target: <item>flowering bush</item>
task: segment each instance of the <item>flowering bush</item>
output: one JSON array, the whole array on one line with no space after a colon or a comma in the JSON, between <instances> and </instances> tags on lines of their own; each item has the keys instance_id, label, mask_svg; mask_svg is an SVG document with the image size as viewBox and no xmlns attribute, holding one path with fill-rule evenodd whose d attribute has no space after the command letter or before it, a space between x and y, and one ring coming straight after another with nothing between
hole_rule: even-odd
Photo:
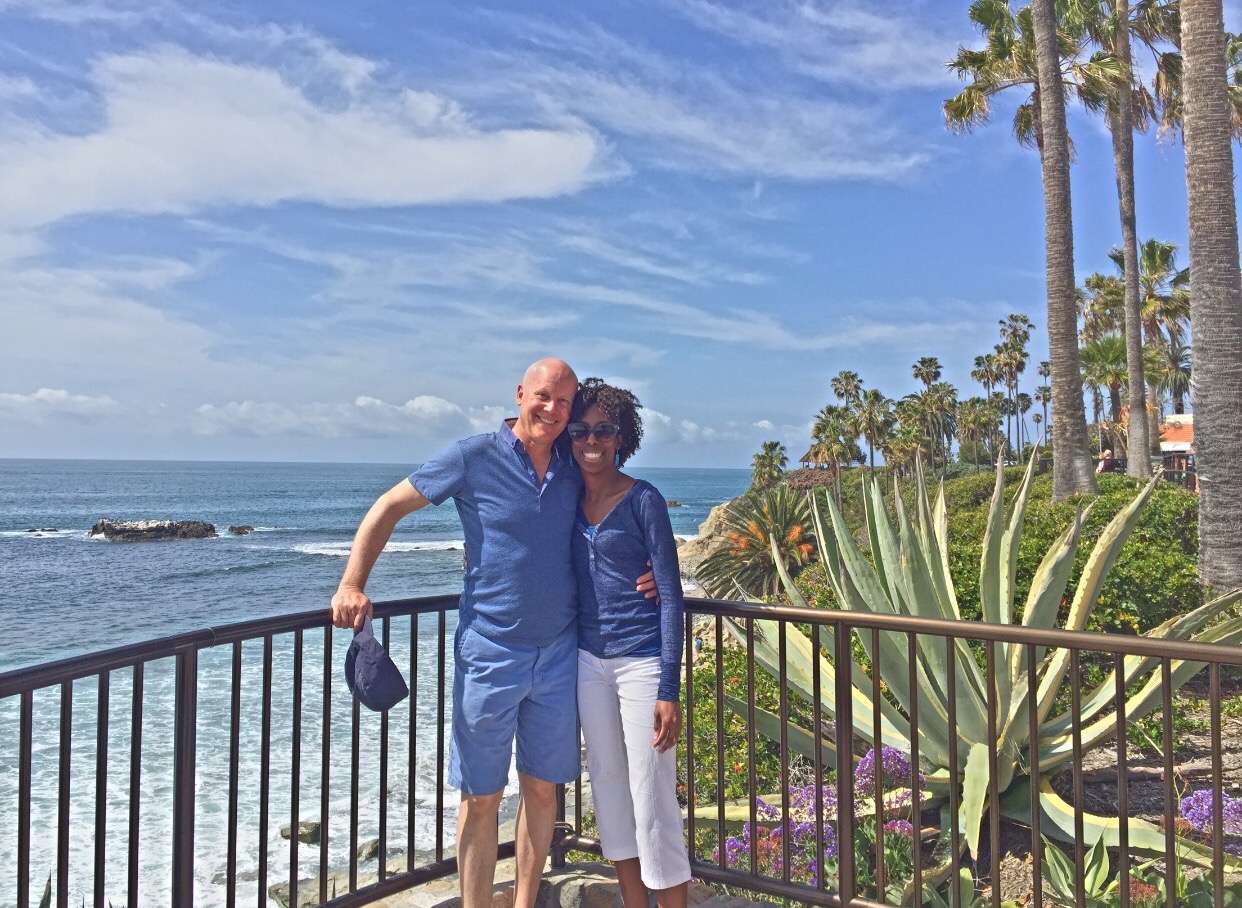
<instances>
[{"instance_id":1,"label":"flowering bush","mask_svg":"<svg viewBox=\"0 0 1242 908\"><path fill-rule=\"evenodd\" d=\"M1213 832L1213 790L1199 790L1182 799L1180 803L1180 812L1182 817L1194 831L1206 836L1211 836ZM1221 791L1222 809L1222 831L1224 835L1242 835L1242 798L1234 798ZM1236 843L1228 843L1225 847L1226 851L1232 854L1242 856L1242 848Z\"/></svg>"},{"instance_id":2,"label":"flowering bush","mask_svg":"<svg viewBox=\"0 0 1242 908\"><path fill-rule=\"evenodd\" d=\"M759 798L756 802L756 824L744 823L740 836L730 836L724 843L726 867L775 878L784 878L786 840L789 852L788 879L818 887L823 873L825 885L835 881L840 848L835 827L838 805L836 785L828 784L817 791L814 785L790 789L788 814ZM893 815L911 807L917 792L918 803L922 803L923 774L913 770L907 757L895 748L886 747L881 750L880 764L883 843L886 889L899 894L912 874L912 857L916 834L915 826L907 818ZM856 815L855 848L858 883L864 888L876 882L876 824L875 805L877 778L875 751L868 751L856 767L853 782ZM816 835L820 816L823 828L822 851ZM864 805L864 799L872 799L872 805ZM720 861L718 849L712 859Z\"/></svg>"}]
</instances>

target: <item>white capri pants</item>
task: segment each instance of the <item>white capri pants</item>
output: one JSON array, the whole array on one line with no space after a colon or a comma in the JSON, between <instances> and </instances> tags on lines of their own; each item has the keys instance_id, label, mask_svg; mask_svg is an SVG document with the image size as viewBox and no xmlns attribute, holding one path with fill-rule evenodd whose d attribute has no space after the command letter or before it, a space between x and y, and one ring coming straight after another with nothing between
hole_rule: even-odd
<instances>
[{"instance_id":1,"label":"white capri pants","mask_svg":"<svg viewBox=\"0 0 1242 908\"><path fill-rule=\"evenodd\" d=\"M587 761L596 816L604 857L614 862L638 857L644 885L653 890L666 889L690 880L690 871L680 809L676 795L676 747L660 755L653 746L655 702L660 680L660 657L620 657L601 659L579 648L577 689L580 720L587 748Z\"/></svg>"}]
</instances>

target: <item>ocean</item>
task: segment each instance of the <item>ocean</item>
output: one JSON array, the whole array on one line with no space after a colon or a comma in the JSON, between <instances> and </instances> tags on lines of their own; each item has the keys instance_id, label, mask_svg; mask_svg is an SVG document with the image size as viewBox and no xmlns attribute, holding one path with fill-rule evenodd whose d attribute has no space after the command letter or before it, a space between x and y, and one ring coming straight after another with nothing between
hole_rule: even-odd
<instances>
[{"instance_id":1,"label":"ocean","mask_svg":"<svg viewBox=\"0 0 1242 908\"><path fill-rule=\"evenodd\" d=\"M408 473L412 465L0 460L0 672L205 627L327 606L345 565L354 529L373 500ZM227 727L227 647L200 659L196 905L223 904ZM367 584L373 600L458 592L461 587L462 534L455 509L450 504L419 510L400 524ZM171 781L172 673L152 668L144 685L141 904L167 904L171 825L166 813ZM96 684L88 681L74 685L69 901L92 898ZM126 901L124 856L127 846L130 673L116 671L111 678L109 754L107 897L116 904ZM55 861L56 786L59 691L42 691L35 699L32 882L36 898ZM634 468L628 471L651 482L682 506L669 509L675 534L692 538L712 507L742 493L751 480L748 470ZM420 709L415 741L417 756L413 803L404 798L408 740L393 736L389 829L404 829L408 810L415 810L418 849L431 845L435 791L434 733L429 709ZM16 903L17 703L0 700L0 907ZM195 519L214 523L220 536L213 539L121 545L86 536L91 525L101 519ZM242 728L243 769L239 859L243 884L252 886L259 852L257 773L259 729L252 722ZM319 709L308 692L303 705L301 799L304 819L318 817ZM288 877L287 848L277 831L289 821L290 788L273 783L268 849L273 863L269 883ZM289 766L292 703L288 684L274 684L272 766ZM348 774L333 774L331 838L338 844L348 840ZM349 697L337 663L332 684L333 742L348 742ZM322 637L306 637L304 686L307 692L322 690ZM394 659L409 664L407 623L394 622ZM275 678L291 671L292 649L286 639L274 652ZM316 872L317 850L304 845L298 873L304 877ZM260 648L247 645L243 678L254 680ZM378 781L362 779L362 804L376 803ZM337 631L332 648L340 664L348 645L348 631ZM421 627L420 646L434 653L434 624ZM258 685L244 683L243 708L253 707ZM362 760L375 756L375 735L364 735ZM374 835L379 818L372 815L360 831L361 841ZM231 536L227 526L253 525L251 535ZM456 809L448 807L444 824L452 830ZM349 859L337 849L334 866ZM394 710L394 729L405 725Z\"/></svg>"}]
</instances>

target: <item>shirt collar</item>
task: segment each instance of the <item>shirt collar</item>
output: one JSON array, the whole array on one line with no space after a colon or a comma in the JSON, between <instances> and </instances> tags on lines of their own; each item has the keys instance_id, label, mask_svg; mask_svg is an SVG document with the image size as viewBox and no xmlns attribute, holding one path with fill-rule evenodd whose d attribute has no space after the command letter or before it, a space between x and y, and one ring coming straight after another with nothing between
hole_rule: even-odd
<instances>
[{"instance_id":1,"label":"shirt collar","mask_svg":"<svg viewBox=\"0 0 1242 908\"><path fill-rule=\"evenodd\" d=\"M563 431L557 438L552 447L552 457L550 463L550 470L563 463L572 462L570 443L567 433ZM500 438L509 446L523 455L529 456L523 442L515 434L512 427L517 419L509 418L502 421L499 431Z\"/></svg>"}]
</instances>

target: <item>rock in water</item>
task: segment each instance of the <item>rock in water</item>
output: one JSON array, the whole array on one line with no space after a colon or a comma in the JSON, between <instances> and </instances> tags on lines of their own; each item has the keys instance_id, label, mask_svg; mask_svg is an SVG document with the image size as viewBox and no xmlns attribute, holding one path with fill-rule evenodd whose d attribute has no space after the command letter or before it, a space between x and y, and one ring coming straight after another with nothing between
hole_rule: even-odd
<instances>
[{"instance_id":1,"label":"rock in water","mask_svg":"<svg viewBox=\"0 0 1242 908\"><path fill-rule=\"evenodd\" d=\"M321 834L319 822L307 821L301 821L298 823L297 834L298 840L303 843L310 844L319 844ZM282 827L280 834L282 838L288 840L291 834L291 828L289 825Z\"/></svg>"},{"instance_id":2,"label":"rock in water","mask_svg":"<svg viewBox=\"0 0 1242 908\"><path fill-rule=\"evenodd\" d=\"M105 518L98 521L89 531L88 536L102 536L110 541L131 542L209 538L218 536L213 524L200 521L145 520L139 521L115 521Z\"/></svg>"},{"instance_id":3,"label":"rock in water","mask_svg":"<svg viewBox=\"0 0 1242 908\"><path fill-rule=\"evenodd\" d=\"M228 528L228 532L233 535L240 536L248 535L254 532L254 527L249 525L230 525Z\"/></svg>"}]
</instances>

